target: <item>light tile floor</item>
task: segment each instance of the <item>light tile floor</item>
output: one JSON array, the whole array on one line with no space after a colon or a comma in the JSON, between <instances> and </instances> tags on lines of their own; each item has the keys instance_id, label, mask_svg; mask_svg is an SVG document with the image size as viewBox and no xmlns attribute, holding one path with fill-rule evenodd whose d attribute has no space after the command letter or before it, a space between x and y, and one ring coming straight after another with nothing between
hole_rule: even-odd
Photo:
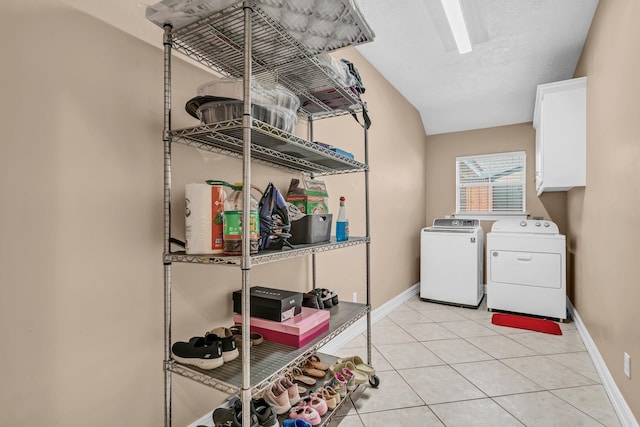
<instances>
[{"instance_id":1,"label":"light tile floor","mask_svg":"<svg viewBox=\"0 0 640 427\"><path fill-rule=\"evenodd\" d=\"M424 302L416 296L372 326L372 362L382 383L378 389L363 385L344 406L332 423L331 427L429 426L621 426L588 354L572 322L560 324L564 335L558 336L493 325L484 301L477 310ZM364 333L338 351L337 356L359 355L366 359L366 337Z\"/></svg>"}]
</instances>

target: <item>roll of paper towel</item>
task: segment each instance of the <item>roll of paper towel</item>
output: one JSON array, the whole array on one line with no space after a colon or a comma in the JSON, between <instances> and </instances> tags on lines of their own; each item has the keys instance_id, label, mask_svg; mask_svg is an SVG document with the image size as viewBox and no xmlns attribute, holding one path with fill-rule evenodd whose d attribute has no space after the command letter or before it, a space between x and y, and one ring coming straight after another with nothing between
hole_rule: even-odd
<instances>
[{"instance_id":1,"label":"roll of paper towel","mask_svg":"<svg viewBox=\"0 0 640 427\"><path fill-rule=\"evenodd\" d=\"M223 252L223 232L221 215L224 210L224 204L225 194L223 186L196 183L190 183L185 186L186 209L185 214L185 230L186 254L217 254Z\"/></svg>"}]
</instances>

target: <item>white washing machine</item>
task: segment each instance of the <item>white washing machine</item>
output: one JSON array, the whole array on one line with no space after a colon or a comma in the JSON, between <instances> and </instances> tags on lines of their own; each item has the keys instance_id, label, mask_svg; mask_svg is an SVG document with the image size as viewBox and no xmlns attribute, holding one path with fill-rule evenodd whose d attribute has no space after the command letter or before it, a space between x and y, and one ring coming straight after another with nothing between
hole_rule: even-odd
<instances>
[{"instance_id":1,"label":"white washing machine","mask_svg":"<svg viewBox=\"0 0 640 427\"><path fill-rule=\"evenodd\" d=\"M494 223L491 230L487 235L487 309L492 310L499 310L566 320L566 247L565 236L560 234L555 223L544 220L499 220Z\"/></svg>"},{"instance_id":2,"label":"white washing machine","mask_svg":"<svg viewBox=\"0 0 640 427\"><path fill-rule=\"evenodd\" d=\"M424 300L477 308L484 297L483 275L483 256L484 234L478 219L459 219L445 218L434 220L433 226L421 230L420 297Z\"/></svg>"}]
</instances>

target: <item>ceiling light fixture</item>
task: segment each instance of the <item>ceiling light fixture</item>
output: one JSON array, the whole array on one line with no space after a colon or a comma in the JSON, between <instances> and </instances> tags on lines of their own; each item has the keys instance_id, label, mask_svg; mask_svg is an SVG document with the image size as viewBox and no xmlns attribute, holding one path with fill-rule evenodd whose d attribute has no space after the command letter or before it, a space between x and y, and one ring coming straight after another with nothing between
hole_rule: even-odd
<instances>
[{"instance_id":1,"label":"ceiling light fixture","mask_svg":"<svg viewBox=\"0 0 640 427\"><path fill-rule=\"evenodd\" d=\"M472 48L470 40L462 10L461 5L459 0L441 0L446 16L454 38L457 47L460 54L471 52Z\"/></svg>"}]
</instances>

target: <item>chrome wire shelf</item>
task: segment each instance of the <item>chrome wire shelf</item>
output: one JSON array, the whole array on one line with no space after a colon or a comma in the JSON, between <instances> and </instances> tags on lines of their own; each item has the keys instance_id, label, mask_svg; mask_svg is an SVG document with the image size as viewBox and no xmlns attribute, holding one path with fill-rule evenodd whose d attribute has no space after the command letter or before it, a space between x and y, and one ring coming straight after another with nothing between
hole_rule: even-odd
<instances>
[{"instance_id":1,"label":"chrome wire shelf","mask_svg":"<svg viewBox=\"0 0 640 427\"><path fill-rule=\"evenodd\" d=\"M296 348L272 342L266 341L250 348L252 394L256 394L262 390L292 367L301 365L308 357L316 353L318 349L329 342L368 313L370 309L367 305L342 301L330 309L330 323L329 330L301 348ZM206 370L172 361L165 367L170 371L229 394L233 394L240 391L242 383L242 354L237 359L225 363L219 368L211 370Z\"/></svg>"},{"instance_id":2,"label":"chrome wire shelf","mask_svg":"<svg viewBox=\"0 0 640 427\"><path fill-rule=\"evenodd\" d=\"M251 154L252 158L267 164L280 167L285 169L317 175L345 173L366 171L368 167L364 164L339 154L315 143L307 141L257 120L252 119L252 133ZM172 141L212 151L229 153L241 158L243 149L242 132L242 120L238 119L171 131Z\"/></svg>"},{"instance_id":3,"label":"chrome wire shelf","mask_svg":"<svg viewBox=\"0 0 640 427\"><path fill-rule=\"evenodd\" d=\"M252 265L264 264L277 261L294 258L298 257L367 243L369 239L365 237L350 237L348 241L337 242L333 239L329 242L324 243L301 245L295 245L293 249L273 250L265 250L251 256ZM241 256L209 255L187 254L181 251L170 253L165 255L165 262L176 262L210 264L236 266L241 264Z\"/></svg>"},{"instance_id":4,"label":"chrome wire shelf","mask_svg":"<svg viewBox=\"0 0 640 427\"><path fill-rule=\"evenodd\" d=\"M253 75L260 81L280 83L296 94L300 98L301 106L299 113L304 116L319 119L362 111L361 101L350 89L342 86L306 48L259 8L255 7L252 17L252 63ZM243 50L244 43L243 10L241 2L226 9L172 32L171 36L173 47L185 55L218 72L231 77L242 77L244 68ZM338 107L332 108L318 98L319 94L325 96L328 91L331 95L331 104ZM354 44L362 43L369 40L363 39Z\"/></svg>"}]
</instances>

